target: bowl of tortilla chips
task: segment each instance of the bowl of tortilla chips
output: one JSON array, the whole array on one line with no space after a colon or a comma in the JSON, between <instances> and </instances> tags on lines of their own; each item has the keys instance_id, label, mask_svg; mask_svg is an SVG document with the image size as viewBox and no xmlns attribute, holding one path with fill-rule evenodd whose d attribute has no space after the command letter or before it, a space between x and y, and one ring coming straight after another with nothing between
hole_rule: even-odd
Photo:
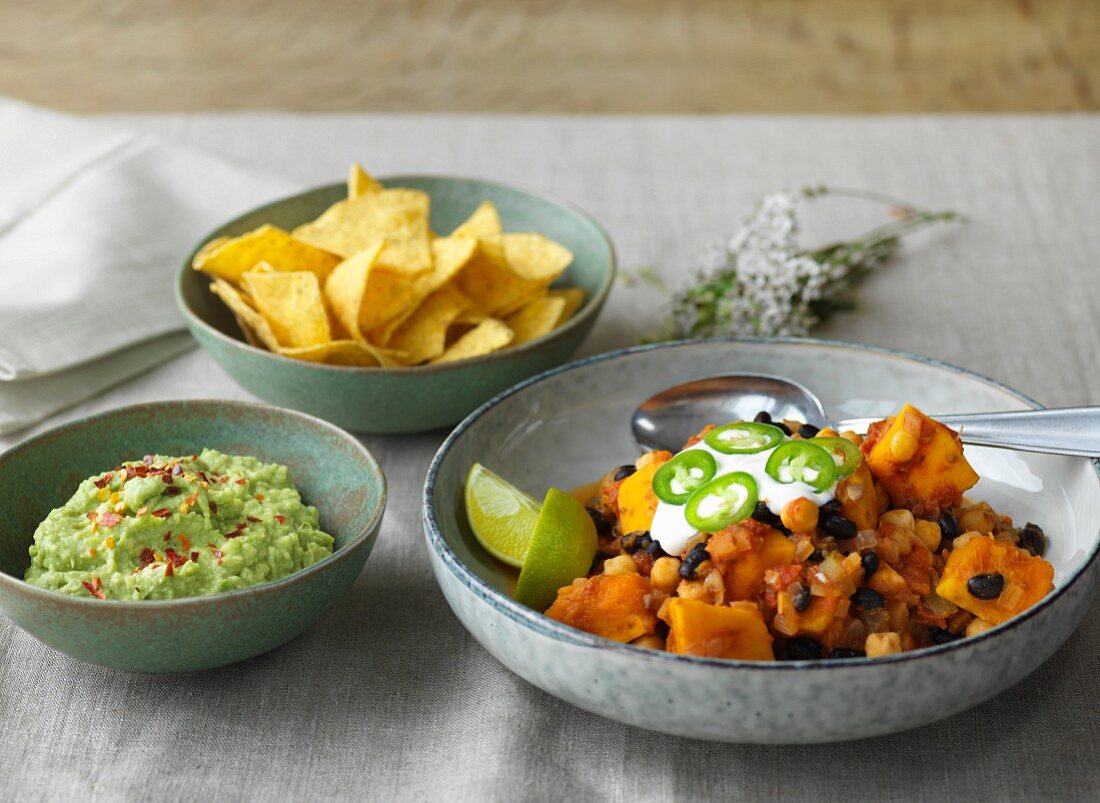
<instances>
[{"instance_id":1,"label":"bowl of tortilla chips","mask_svg":"<svg viewBox=\"0 0 1100 803\"><path fill-rule=\"evenodd\" d=\"M353 164L347 182L320 187L255 209L221 226L204 239L179 270L176 299L192 334L216 361L247 390L266 401L316 415L352 431L370 433L410 433L450 426L506 387L569 360L593 326L615 277L615 251L606 233L590 216L568 204L491 182L451 177L399 176L378 181Z\"/></svg>"}]
</instances>

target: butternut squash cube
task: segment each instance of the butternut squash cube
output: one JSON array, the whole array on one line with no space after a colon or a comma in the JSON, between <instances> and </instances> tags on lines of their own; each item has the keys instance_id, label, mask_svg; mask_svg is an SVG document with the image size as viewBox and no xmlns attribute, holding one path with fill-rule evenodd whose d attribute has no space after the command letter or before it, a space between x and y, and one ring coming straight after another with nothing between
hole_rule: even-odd
<instances>
[{"instance_id":1,"label":"butternut squash cube","mask_svg":"<svg viewBox=\"0 0 1100 803\"><path fill-rule=\"evenodd\" d=\"M697 601L677 597L669 600L667 607L667 620L670 628L669 649L680 654L718 658L767 661L774 660L771 636L759 610L751 605L716 606Z\"/></svg>"},{"instance_id":2,"label":"butternut squash cube","mask_svg":"<svg viewBox=\"0 0 1100 803\"><path fill-rule=\"evenodd\" d=\"M878 518L879 504L869 466L864 460L855 472L838 484L836 495L841 504L841 515L854 523L859 530L875 529Z\"/></svg>"},{"instance_id":3,"label":"butternut squash cube","mask_svg":"<svg viewBox=\"0 0 1100 803\"><path fill-rule=\"evenodd\" d=\"M1034 604L1053 588L1054 567L1042 558L1035 557L1013 545L998 542L991 536L977 536L951 552L936 590L939 595L981 619L992 624L999 624ZM968 584L972 577L984 574L1000 574L1004 579L1003 591L994 599L981 599L971 594Z\"/></svg>"},{"instance_id":4,"label":"butternut squash cube","mask_svg":"<svg viewBox=\"0 0 1100 803\"><path fill-rule=\"evenodd\" d=\"M888 598L894 599L909 596L909 585L903 576L883 561L877 570L864 584Z\"/></svg>"},{"instance_id":5,"label":"butternut squash cube","mask_svg":"<svg viewBox=\"0 0 1100 803\"><path fill-rule=\"evenodd\" d=\"M815 596L806 610L799 614L799 634L810 636L819 640L823 639L834 620L839 597Z\"/></svg>"},{"instance_id":6,"label":"butternut squash cube","mask_svg":"<svg viewBox=\"0 0 1100 803\"><path fill-rule=\"evenodd\" d=\"M598 575L587 579L583 584L575 584L561 588L555 601L545 613L548 617L590 633L624 643L655 632L657 616L646 607L653 591L650 583L638 574L615 575Z\"/></svg>"},{"instance_id":7,"label":"butternut squash cube","mask_svg":"<svg viewBox=\"0 0 1100 803\"><path fill-rule=\"evenodd\" d=\"M918 515L934 515L957 500L962 494L980 479L964 456L960 439L955 431L935 421L910 405L906 405L897 415L871 425L861 450L873 476L886 490L894 506L908 508Z\"/></svg>"},{"instance_id":8,"label":"butternut squash cube","mask_svg":"<svg viewBox=\"0 0 1100 803\"><path fill-rule=\"evenodd\" d=\"M668 452L663 452L623 481L619 487L618 502L620 522L623 534L645 530L649 530L659 501L652 487L653 477L659 467L669 459Z\"/></svg>"}]
</instances>

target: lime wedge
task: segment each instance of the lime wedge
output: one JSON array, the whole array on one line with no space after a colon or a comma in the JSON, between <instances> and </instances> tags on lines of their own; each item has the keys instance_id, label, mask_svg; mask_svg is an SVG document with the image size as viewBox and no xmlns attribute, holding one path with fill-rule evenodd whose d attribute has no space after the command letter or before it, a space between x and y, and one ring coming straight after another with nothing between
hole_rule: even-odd
<instances>
[{"instance_id":1,"label":"lime wedge","mask_svg":"<svg viewBox=\"0 0 1100 803\"><path fill-rule=\"evenodd\" d=\"M587 575L597 549L597 536L594 524L584 506L568 493L551 487L544 499L518 580L515 595L517 601L539 611L545 610L555 599L558 589L571 583L574 579Z\"/></svg>"},{"instance_id":2,"label":"lime wedge","mask_svg":"<svg viewBox=\"0 0 1100 803\"><path fill-rule=\"evenodd\" d=\"M540 513L539 504L535 499L507 482L478 463L474 463L468 474L464 491L467 517L476 539L489 553L506 564L519 568L523 565Z\"/></svg>"}]
</instances>

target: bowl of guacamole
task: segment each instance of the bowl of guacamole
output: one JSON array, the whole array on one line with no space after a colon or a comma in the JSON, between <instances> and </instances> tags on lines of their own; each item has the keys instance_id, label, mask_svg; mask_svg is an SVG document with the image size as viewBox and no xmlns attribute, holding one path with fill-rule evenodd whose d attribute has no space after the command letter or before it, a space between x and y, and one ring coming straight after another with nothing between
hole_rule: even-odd
<instances>
[{"instance_id":1,"label":"bowl of guacamole","mask_svg":"<svg viewBox=\"0 0 1100 803\"><path fill-rule=\"evenodd\" d=\"M188 671L232 663L272 649L303 631L339 601L358 576L376 540L385 505L385 479L376 461L359 441L338 428L310 416L265 405L222 401L159 402L120 409L69 424L24 442L0 456L0 609L16 624L50 646L84 661L136 671Z\"/></svg>"}]
</instances>

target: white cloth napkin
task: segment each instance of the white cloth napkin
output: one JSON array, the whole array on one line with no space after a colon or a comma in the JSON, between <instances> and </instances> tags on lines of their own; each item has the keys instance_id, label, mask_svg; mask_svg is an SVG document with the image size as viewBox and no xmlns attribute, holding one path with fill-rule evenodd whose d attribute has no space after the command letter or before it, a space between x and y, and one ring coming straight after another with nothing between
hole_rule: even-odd
<instances>
[{"instance_id":1,"label":"white cloth napkin","mask_svg":"<svg viewBox=\"0 0 1100 803\"><path fill-rule=\"evenodd\" d=\"M212 156L97 120L79 118L0 98L0 435L28 426L193 346L174 303L175 272L192 248L214 227L258 204L294 192L293 182L245 170Z\"/></svg>"}]
</instances>

